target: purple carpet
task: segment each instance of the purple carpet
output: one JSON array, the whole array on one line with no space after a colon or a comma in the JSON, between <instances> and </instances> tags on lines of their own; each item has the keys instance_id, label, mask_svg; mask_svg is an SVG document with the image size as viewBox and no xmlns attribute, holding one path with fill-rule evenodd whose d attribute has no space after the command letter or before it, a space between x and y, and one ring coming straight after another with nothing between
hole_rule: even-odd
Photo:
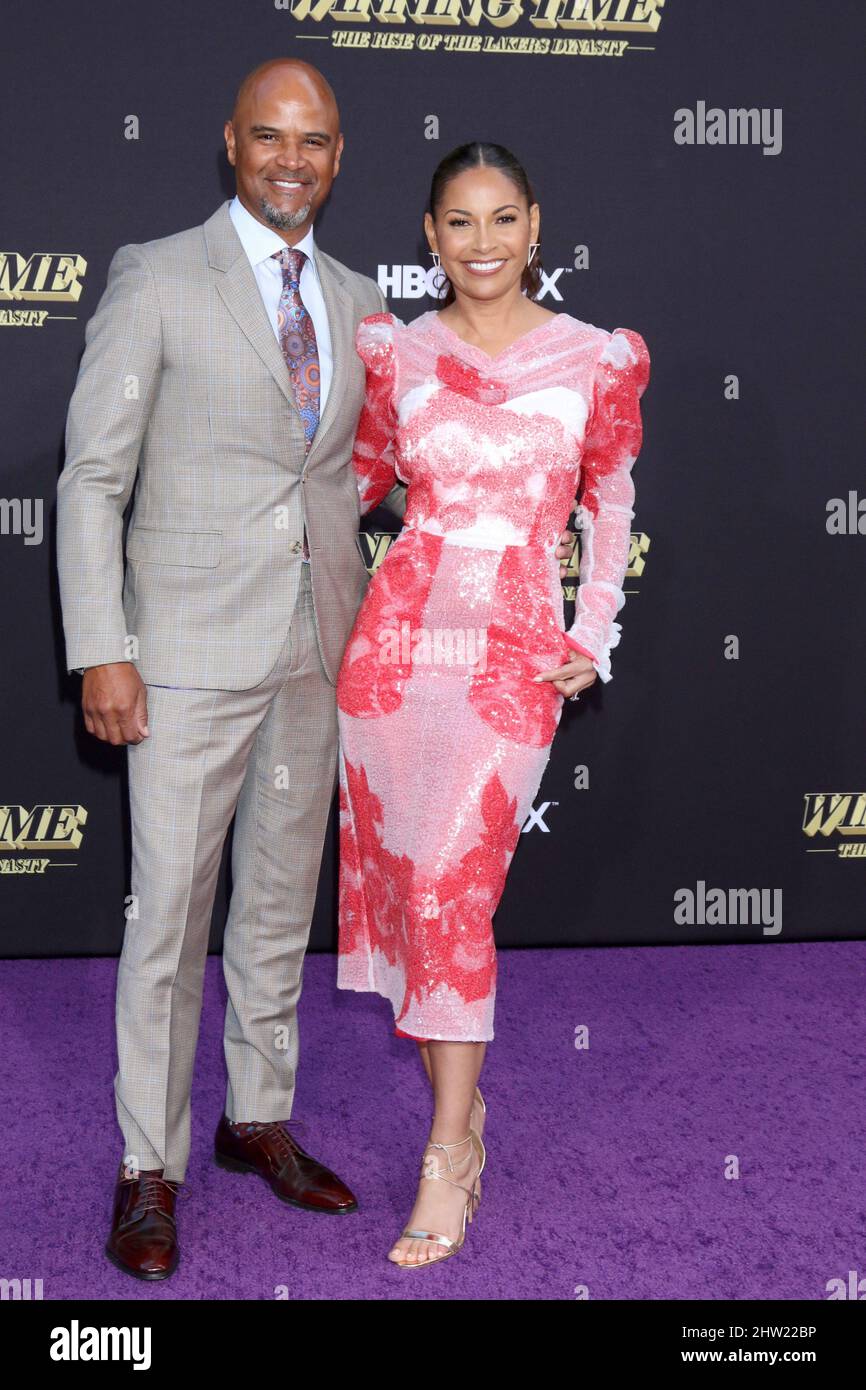
<instances>
[{"instance_id":1,"label":"purple carpet","mask_svg":"<svg viewBox=\"0 0 866 1390\"><path fill-rule=\"evenodd\" d=\"M44 1299L273 1299L281 1288L293 1299L570 1299L583 1295L593 1299L825 1299L828 1280L865 1272L863 1000L866 942L500 952L496 1031L482 1079L488 1112L483 1202L460 1255L435 1268L401 1272L384 1255L410 1213L429 1116L427 1084L413 1043L393 1037L390 1007L376 996L337 992L333 956L308 957L301 1009L301 1062L295 1109L301 1143L343 1176L359 1197L361 1211L338 1219L282 1206L259 1178L225 1173L210 1161L210 1141L224 1100L221 961L210 958L193 1097L193 1148L185 1195L178 1202L182 1265L163 1285L141 1284L118 1271L104 1258L112 1185L121 1150L112 1098L114 960L6 961L2 965L5 1062L3 1087L2 1278L42 1279ZM588 1028L588 1048L575 1049L575 1029Z\"/></svg>"}]
</instances>

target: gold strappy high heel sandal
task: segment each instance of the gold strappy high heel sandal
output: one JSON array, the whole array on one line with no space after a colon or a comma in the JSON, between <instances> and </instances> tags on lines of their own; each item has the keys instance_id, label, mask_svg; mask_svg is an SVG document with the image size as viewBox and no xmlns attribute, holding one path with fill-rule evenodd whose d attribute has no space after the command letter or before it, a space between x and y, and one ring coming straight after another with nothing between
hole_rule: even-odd
<instances>
[{"instance_id":1,"label":"gold strappy high heel sandal","mask_svg":"<svg viewBox=\"0 0 866 1390\"><path fill-rule=\"evenodd\" d=\"M422 1177L429 1179L439 1179L463 1190L468 1196L463 1210L461 1233L455 1242L440 1233L424 1230L405 1228L400 1238L416 1239L438 1244L445 1248L445 1253L420 1261L389 1261L402 1269L423 1267L446 1259L457 1253L464 1244L467 1220L471 1222L480 1201L480 1177L486 1162L486 1153L482 1140L475 1131L470 1129L469 1135L463 1140L452 1144L428 1143L422 1163ZM428 1156L430 1150L437 1149L445 1152L449 1171L453 1173L454 1169L449 1150L461 1147L470 1142L480 1160L480 1166L471 1188L457 1182L435 1167L432 1155Z\"/></svg>"},{"instance_id":2,"label":"gold strappy high heel sandal","mask_svg":"<svg viewBox=\"0 0 866 1390\"><path fill-rule=\"evenodd\" d=\"M486 1120L486 1115L487 1107L479 1088L476 1085L475 1096L481 1108L482 1116L481 1126L478 1130L478 1137L481 1138L483 1133L483 1127Z\"/></svg>"},{"instance_id":3,"label":"gold strappy high heel sandal","mask_svg":"<svg viewBox=\"0 0 866 1390\"><path fill-rule=\"evenodd\" d=\"M481 1126L477 1132L470 1128L470 1132L477 1141L477 1146L481 1162L481 1166L476 1183L477 1193L474 1203L474 1209L477 1210L481 1199L481 1184L480 1180L486 1159L486 1153L482 1141L483 1130L486 1120L487 1107L479 1088L476 1087L475 1095L480 1105L482 1113L481 1120Z\"/></svg>"}]
</instances>

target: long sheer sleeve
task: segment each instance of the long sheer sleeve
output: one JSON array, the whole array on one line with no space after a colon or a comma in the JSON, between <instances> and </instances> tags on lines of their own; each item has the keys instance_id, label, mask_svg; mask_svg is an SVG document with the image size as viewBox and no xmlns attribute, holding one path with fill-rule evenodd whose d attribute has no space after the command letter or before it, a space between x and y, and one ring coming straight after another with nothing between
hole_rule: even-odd
<instances>
[{"instance_id":1,"label":"long sheer sleeve","mask_svg":"<svg viewBox=\"0 0 866 1390\"><path fill-rule=\"evenodd\" d=\"M352 457L358 488L362 516L370 511L384 500L400 482L395 469L397 423L395 402L397 365L394 338L394 325L403 323L388 311L369 315L360 321L356 330L355 347L366 366L366 395L359 418Z\"/></svg>"},{"instance_id":2,"label":"long sheer sleeve","mask_svg":"<svg viewBox=\"0 0 866 1390\"><path fill-rule=\"evenodd\" d=\"M650 359L645 342L637 332L619 327L612 333L598 361L594 381L594 403L581 462L581 480L578 496L579 514L582 521L579 576L574 622L565 636L571 646L589 656L603 683L611 679L610 652L620 641L621 625L613 620L624 604L623 581L628 565L635 493L631 470L640 450L643 432L639 403L649 381Z\"/></svg>"}]
</instances>

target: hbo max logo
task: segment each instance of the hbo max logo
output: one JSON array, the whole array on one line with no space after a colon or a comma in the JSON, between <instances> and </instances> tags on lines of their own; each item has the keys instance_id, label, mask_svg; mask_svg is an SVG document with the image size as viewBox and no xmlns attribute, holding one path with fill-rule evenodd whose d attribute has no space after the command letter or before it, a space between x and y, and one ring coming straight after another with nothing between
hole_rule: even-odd
<instances>
[{"instance_id":1,"label":"hbo max logo","mask_svg":"<svg viewBox=\"0 0 866 1390\"><path fill-rule=\"evenodd\" d=\"M420 265L398 265L386 266L380 264L377 269L377 278L380 289L388 297L394 299L418 299L428 295L435 299L444 297L446 282L441 272L432 265L428 268ZM555 284L564 270L560 267L549 273L542 271L542 286L536 298L536 302L549 295L557 301L562 301L562 296Z\"/></svg>"},{"instance_id":2,"label":"hbo max logo","mask_svg":"<svg viewBox=\"0 0 866 1390\"><path fill-rule=\"evenodd\" d=\"M390 267L380 264L377 269L377 281L385 297L401 299L417 299L428 295L434 298L444 297L445 289L444 279L441 273L432 265L428 268L418 265L394 265ZM437 288L437 281L443 281L442 289Z\"/></svg>"}]
</instances>

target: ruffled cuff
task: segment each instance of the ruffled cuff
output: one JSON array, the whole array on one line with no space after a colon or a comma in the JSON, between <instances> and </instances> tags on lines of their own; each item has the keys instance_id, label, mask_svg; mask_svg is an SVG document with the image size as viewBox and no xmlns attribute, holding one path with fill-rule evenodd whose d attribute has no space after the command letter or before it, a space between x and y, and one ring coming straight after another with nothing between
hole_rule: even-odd
<instances>
[{"instance_id":1,"label":"ruffled cuff","mask_svg":"<svg viewBox=\"0 0 866 1390\"><path fill-rule=\"evenodd\" d=\"M569 633L565 633L564 636L566 641L573 649L586 656L595 663L596 658L594 654L584 646L577 642Z\"/></svg>"},{"instance_id":2,"label":"ruffled cuff","mask_svg":"<svg viewBox=\"0 0 866 1390\"><path fill-rule=\"evenodd\" d=\"M610 659L610 653L619 644L622 630L621 625L615 621L610 624L610 636L598 656L582 645L574 634L576 627L564 634L566 641L575 649L580 651L589 656L600 679L603 683L608 683L612 678Z\"/></svg>"}]
</instances>

